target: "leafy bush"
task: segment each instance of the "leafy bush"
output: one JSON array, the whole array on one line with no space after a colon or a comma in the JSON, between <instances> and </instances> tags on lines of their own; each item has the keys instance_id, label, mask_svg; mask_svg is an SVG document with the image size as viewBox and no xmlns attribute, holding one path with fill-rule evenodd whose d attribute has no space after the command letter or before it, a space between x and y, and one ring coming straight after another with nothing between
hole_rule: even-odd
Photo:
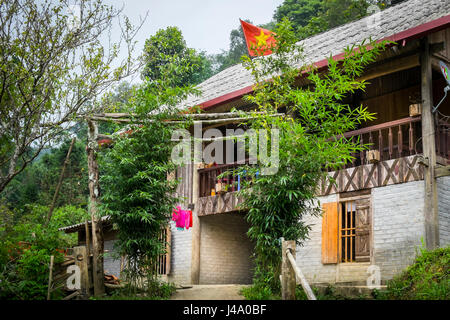
<instances>
[{"instance_id":1,"label":"leafy bush","mask_svg":"<svg viewBox=\"0 0 450 320\"><path fill-rule=\"evenodd\" d=\"M36 299L41 300L46 298L48 281L50 256L55 256L55 262L62 261L61 249L73 246L76 242L76 235L67 235L60 232L58 228L83 221L86 217L86 210L72 206L67 206L56 209L48 226L43 225L48 213L48 207L36 205L27 205L15 224L13 219L2 219L0 227L0 240L2 244L0 248L0 299L10 299L27 300Z\"/></svg>"},{"instance_id":2,"label":"leafy bush","mask_svg":"<svg viewBox=\"0 0 450 320\"><path fill-rule=\"evenodd\" d=\"M12 232L2 239L3 246L0 252L0 299L8 299L29 300L33 299L42 300L46 298L48 281L49 266L50 256L54 254L56 262L61 261L62 257L62 253L57 250L67 246L66 240L62 238L57 230L53 229L44 229L41 225L25 224L19 224L13 228Z\"/></svg>"},{"instance_id":3,"label":"leafy bush","mask_svg":"<svg viewBox=\"0 0 450 320\"><path fill-rule=\"evenodd\" d=\"M278 300L282 298L278 294L274 293L270 287L271 286L260 284L256 284L254 285L249 287L245 287L241 290L241 294L245 297L246 300Z\"/></svg>"},{"instance_id":4,"label":"leafy bush","mask_svg":"<svg viewBox=\"0 0 450 320\"><path fill-rule=\"evenodd\" d=\"M450 300L450 247L432 250L420 249L420 253L413 264L395 278L388 282L387 290L383 291L375 291L374 295L376 299L389 299L412 300Z\"/></svg>"}]
</instances>

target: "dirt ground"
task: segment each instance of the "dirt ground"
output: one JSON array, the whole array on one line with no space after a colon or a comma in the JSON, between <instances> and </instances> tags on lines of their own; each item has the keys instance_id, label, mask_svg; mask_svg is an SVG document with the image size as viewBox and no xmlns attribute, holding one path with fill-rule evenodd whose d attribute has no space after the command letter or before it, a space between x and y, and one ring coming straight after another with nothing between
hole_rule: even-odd
<instances>
[{"instance_id":1,"label":"dirt ground","mask_svg":"<svg viewBox=\"0 0 450 320\"><path fill-rule=\"evenodd\" d=\"M247 285L194 285L186 288L181 288L177 289L176 293L171 297L171 300L244 300L243 296L238 293L244 287Z\"/></svg>"}]
</instances>

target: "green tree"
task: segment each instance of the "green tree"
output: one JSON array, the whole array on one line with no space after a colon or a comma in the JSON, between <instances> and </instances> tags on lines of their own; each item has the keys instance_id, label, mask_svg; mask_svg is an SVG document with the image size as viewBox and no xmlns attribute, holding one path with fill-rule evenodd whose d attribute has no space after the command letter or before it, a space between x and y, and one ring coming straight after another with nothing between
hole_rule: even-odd
<instances>
[{"instance_id":1,"label":"green tree","mask_svg":"<svg viewBox=\"0 0 450 320\"><path fill-rule=\"evenodd\" d=\"M278 6L274 13L274 17L273 17L276 22L281 22L284 17L287 17L291 22L296 32L300 29L308 24L313 17L317 17L321 9L323 4L323 0L286 0L279 6Z\"/></svg>"},{"instance_id":2,"label":"green tree","mask_svg":"<svg viewBox=\"0 0 450 320\"><path fill-rule=\"evenodd\" d=\"M303 39L313 35L364 17L369 14L368 9L370 5L377 5L381 10L386 8L404 1L405 0L313 0L285 0L276 10L274 14L274 20L279 23L286 16L292 23L298 39Z\"/></svg>"},{"instance_id":3,"label":"green tree","mask_svg":"<svg viewBox=\"0 0 450 320\"><path fill-rule=\"evenodd\" d=\"M67 139L62 142L60 146L47 150L21 173L15 177L12 181L5 189L2 195L9 207L19 209L23 209L25 205L32 204L49 205L52 200L60 174L70 143L71 139ZM69 162L66 168L56 207L67 205L86 206L87 204L88 191L87 162L84 142L77 140L73 147Z\"/></svg>"},{"instance_id":4,"label":"green tree","mask_svg":"<svg viewBox=\"0 0 450 320\"><path fill-rule=\"evenodd\" d=\"M212 75L211 70L211 63L204 52L198 52L194 49L188 48L181 32L177 27L167 27L166 29L162 29L145 41L144 54L143 58L145 65L142 73L143 79L147 78L151 81L157 80L161 80L166 73L170 73L177 77L176 85L181 86L200 83Z\"/></svg>"},{"instance_id":5,"label":"green tree","mask_svg":"<svg viewBox=\"0 0 450 320\"><path fill-rule=\"evenodd\" d=\"M103 4L101 0L80 0L75 2L80 14L71 15L71 7L67 1L59 0L34 1L29 0L0 1L0 142L0 193L14 177L21 172L63 131L67 128L78 114L91 112L97 96L111 84L136 71L138 65L131 55L133 51L133 38L136 31L126 18L122 32L121 43L125 44L130 55L122 61L117 61L120 48L117 43L105 48L101 42L102 37L107 34L114 22L121 19L121 11ZM118 65L115 69L111 65Z\"/></svg>"},{"instance_id":6,"label":"green tree","mask_svg":"<svg viewBox=\"0 0 450 320\"><path fill-rule=\"evenodd\" d=\"M307 238L309 229L302 218L308 215L317 215L321 213L315 195L319 181L326 177L325 170L339 168L353 159L351 155L368 146L359 146L359 141L350 141L342 138L342 134L355 129L357 125L375 117L362 106L354 107L342 102L345 97L366 87L366 82L356 80L368 64L375 61L376 56L384 49L385 43L364 43L359 46L345 49L345 58L341 63L328 58L328 72L320 73L311 66L304 65L301 46L297 44L297 39L289 21L286 17L275 30L278 44L274 54L258 59L244 58L244 64L251 71L256 83L253 95L246 96L246 100L256 106L256 111L264 112L252 115L257 119L249 123L256 132L267 130L270 136L278 135L278 163L260 163L255 166L247 166L240 170L240 175L246 174L251 177L240 193L244 198L243 207L248 208L246 218L250 225L248 236L255 244L255 259L256 263L255 284L276 291L279 286L278 276L281 262L280 237L290 240L296 240L299 245ZM296 79L306 76L310 84L305 87L296 87ZM275 166L276 170L273 174L261 175L267 165ZM287 114L284 118L272 116L281 108ZM276 140L269 140L269 150L276 145ZM259 142L263 141L260 135ZM368 45L373 47L370 51Z\"/></svg>"},{"instance_id":7,"label":"green tree","mask_svg":"<svg viewBox=\"0 0 450 320\"><path fill-rule=\"evenodd\" d=\"M167 174L175 169L174 164L170 159L172 148L174 144L171 140L173 130L179 127L184 127L184 122L170 125L165 120L179 117L179 110L175 107L190 94L198 93L192 85L180 86L180 77L171 71L178 68L184 69L189 67L190 60L170 61L166 64L156 66L157 70L153 70L160 77L156 80L147 79L136 91L132 102L127 106L133 115L133 121L140 124L128 127L131 133L119 136L115 141L113 147L102 151L100 159L102 195L100 211L102 215L109 215L118 230L118 238L116 245L117 251L127 256L128 264L125 270L129 281L135 289L139 280L146 279L146 288L150 291L155 288L156 274L155 265L159 256L165 249L163 244L158 240L161 229L168 224L177 199L174 195L177 181L168 181Z\"/></svg>"}]
</instances>

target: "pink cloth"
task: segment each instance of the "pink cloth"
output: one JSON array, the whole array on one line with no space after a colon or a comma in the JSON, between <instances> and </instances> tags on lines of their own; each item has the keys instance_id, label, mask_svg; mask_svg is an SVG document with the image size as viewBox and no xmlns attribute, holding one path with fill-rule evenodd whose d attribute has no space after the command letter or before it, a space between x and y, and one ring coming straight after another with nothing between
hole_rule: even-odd
<instances>
[{"instance_id":1,"label":"pink cloth","mask_svg":"<svg viewBox=\"0 0 450 320\"><path fill-rule=\"evenodd\" d=\"M178 228L182 228L188 230L190 226L191 228L192 226L192 216L191 211L187 210L182 210L180 206L178 206L173 210L172 215L172 220L176 222L176 227Z\"/></svg>"}]
</instances>

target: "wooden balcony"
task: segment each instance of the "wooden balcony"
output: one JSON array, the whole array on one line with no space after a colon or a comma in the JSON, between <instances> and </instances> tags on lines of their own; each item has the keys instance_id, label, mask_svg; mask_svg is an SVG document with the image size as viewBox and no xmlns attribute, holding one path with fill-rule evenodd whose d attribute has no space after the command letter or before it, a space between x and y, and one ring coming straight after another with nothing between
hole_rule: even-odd
<instances>
[{"instance_id":1,"label":"wooden balcony","mask_svg":"<svg viewBox=\"0 0 450 320\"><path fill-rule=\"evenodd\" d=\"M345 133L344 137L350 140L357 141L361 144L370 144L370 148L353 155L355 159L340 170L327 173L337 182L332 184L324 180L320 183L317 194L319 196L342 192L347 192L419 180L423 180L423 167L420 163L419 156L422 152L421 116L409 117L372 126ZM234 163L215 166L198 170L200 182L199 207L205 212L201 214L208 214L226 212L231 212L239 202L234 192L240 189L242 180L246 177L228 175L219 180L218 175L240 166L240 164ZM438 161L442 164L450 163L450 125L441 121L436 128L436 150ZM227 190L213 196L211 191L216 189L218 181L228 186ZM367 155L369 150L379 151L379 160L370 162Z\"/></svg>"}]
</instances>

